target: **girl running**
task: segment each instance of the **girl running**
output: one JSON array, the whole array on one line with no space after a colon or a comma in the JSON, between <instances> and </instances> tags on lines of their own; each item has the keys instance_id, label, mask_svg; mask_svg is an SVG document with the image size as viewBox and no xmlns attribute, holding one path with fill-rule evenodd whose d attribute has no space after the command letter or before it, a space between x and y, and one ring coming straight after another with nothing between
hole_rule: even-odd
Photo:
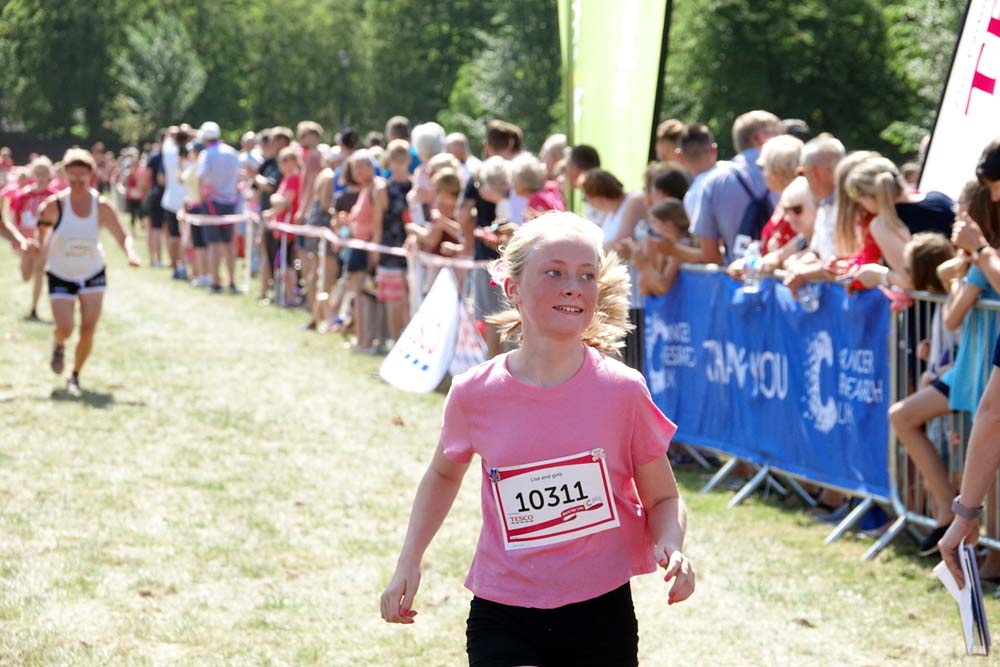
<instances>
[{"instance_id":1,"label":"girl running","mask_svg":"<svg viewBox=\"0 0 1000 667\"><path fill-rule=\"evenodd\" d=\"M390 623L413 623L423 554L448 513L474 454L481 456L483 526L466 585L474 593L467 625L467 649L471 666L637 665L638 636L629 583L632 576L652 572L658 564L666 569L665 580L674 580L667 600L671 604L688 599L696 586L693 568L682 552L687 513L665 453L676 428L653 404L641 374L604 355L619 351L628 327L629 274L613 254L605 255L600 229L574 214L550 212L520 227L507 244L495 275L511 308L490 318L505 338L521 340L518 350L500 355L455 379L444 409L442 433L432 462L419 487L397 568L381 598L381 616Z\"/></svg>"},{"instance_id":2,"label":"girl running","mask_svg":"<svg viewBox=\"0 0 1000 667\"><path fill-rule=\"evenodd\" d=\"M67 380L67 390L74 394L79 393L79 374L92 348L94 332L101 313L106 280L104 255L100 240L100 228L108 229L126 253L130 266L139 267L141 260L134 250L132 238L122 227L114 207L89 186L97 165L89 152L79 149L69 149L63 158L70 187L42 203L39 214L40 243L47 253L46 269L51 308L55 322L54 343L50 365L54 373L61 374L64 368L64 343L73 333L76 301L80 302L80 329L72 373Z\"/></svg>"}]
</instances>

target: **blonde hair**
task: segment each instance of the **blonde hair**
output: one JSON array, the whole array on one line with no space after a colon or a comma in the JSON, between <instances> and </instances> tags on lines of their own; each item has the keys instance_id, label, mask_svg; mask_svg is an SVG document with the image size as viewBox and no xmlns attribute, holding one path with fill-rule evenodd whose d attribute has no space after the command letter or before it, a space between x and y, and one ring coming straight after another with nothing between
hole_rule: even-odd
<instances>
[{"instance_id":1,"label":"blonde hair","mask_svg":"<svg viewBox=\"0 0 1000 667\"><path fill-rule=\"evenodd\" d=\"M390 141L386 149L387 156L389 161L400 161L405 160L409 165L410 157L410 144L405 140L399 139L395 139Z\"/></svg>"},{"instance_id":2,"label":"blonde hair","mask_svg":"<svg viewBox=\"0 0 1000 667\"><path fill-rule=\"evenodd\" d=\"M878 208L877 215L887 224L888 228L901 235L906 232L904 240L909 240L908 231L899 218L895 208L896 200L907 188L896 166L886 158L880 156L866 159L853 168L848 175L846 183L848 194L855 201L863 197L872 197L876 200Z\"/></svg>"},{"instance_id":3,"label":"blonde hair","mask_svg":"<svg viewBox=\"0 0 1000 667\"><path fill-rule=\"evenodd\" d=\"M65 167L73 166L75 164L79 164L87 167L92 171L96 171L96 165L93 157L90 152L77 147L74 147L67 150L64 155L62 161Z\"/></svg>"},{"instance_id":4,"label":"blonde hair","mask_svg":"<svg viewBox=\"0 0 1000 667\"><path fill-rule=\"evenodd\" d=\"M771 172L785 183L790 183L796 176L796 172L800 163L800 156L804 145L801 140L790 135L780 135L767 140L762 146L757 163L763 170Z\"/></svg>"},{"instance_id":5,"label":"blonde hair","mask_svg":"<svg viewBox=\"0 0 1000 667\"><path fill-rule=\"evenodd\" d=\"M529 153L521 153L510 162L512 182L517 182L527 190L533 193L540 191L545 187L547 172L545 165L537 158Z\"/></svg>"},{"instance_id":6,"label":"blonde hair","mask_svg":"<svg viewBox=\"0 0 1000 667\"><path fill-rule=\"evenodd\" d=\"M510 188L510 170L507 162L502 156L492 156L483 162L478 173L478 180L481 187L486 187L495 192L506 196Z\"/></svg>"},{"instance_id":7,"label":"blonde hair","mask_svg":"<svg viewBox=\"0 0 1000 667\"><path fill-rule=\"evenodd\" d=\"M581 342L606 354L616 355L624 345L624 337L633 328L628 319L630 280L627 267L619 262L617 254L603 251L603 238L598 227L574 213L566 212L549 212L520 226L501 250L501 259L494 264L493 272L497 283L508 277L517 281L522 277L526 263L532 251L540 241L571 237L586 241L595 250L598 266L598 298L593 318L581 335ZM523 332L521 314L509 301L505 294L507 309L487 317L486 321L498 327L502 341L520 342Z\"/></svg>"},{"instance_id":8,"label":"blonde hair","mask_svg":"<svg viewBox=\"0 0 1000 667\"><path fill-rule=\"evenodd\" d=\"M43 170L51 176L53 169L53 165L50 159L47 156L43 155L42 156L36 157L30 164L28 168L29 173L33 174L39 170Z\"/></svg>"},{"instance_id":9,"label":"blonde hair","mask_svg":"<svg viewBox=\"0 0 1000 667\"><path fill-rule=\"evenodd\" d=\"M755 135L759 132L776 128L780 122L779 118L772 113L762 110L755 110L744 113L735 119L732 130L733 142L737 152L740 153L753 147Z\"/></svg>"},{"instance_id":10,"label":"blonde hair","mask_svg":"<svg viewBox=\"0 0 1000 667\"><path fill-rule=\"evenodd\" d=\"M432 185L438 192L442 192L457 197L461 194L462 188L461 180L458 174L455 170L448 168L444 168L434 174L432 178Z\"/></svg>"},{"instance_id":11,"label":"blonde hair","mask_svg":"<svg viewBox=\"0 0 1000 667\"><path fill-rule=\"evenodd\" d=\"M858 219L862 213L863 207L849 195L847 184L847 180L852 170L862 162L873 157L878 157L880 153L869 151L856 151L849 154L839 162L835 171L836 185L836 216L833 234L837 257L852 257L858 252L859 242L857 225Z\"/></svg>"},{"instance_id":12,"label":"blonde hair","mask_svg":"<svg viewBox=\"0 0 1000 667\"><path fill-rule=\"evenodd\" d=\"M446 152L435 154L427 163L427 170L433 175L446 169L451 169L456 172L460 171L462 166L458 159L453 155Z\"/></svg>"}]
</instances>

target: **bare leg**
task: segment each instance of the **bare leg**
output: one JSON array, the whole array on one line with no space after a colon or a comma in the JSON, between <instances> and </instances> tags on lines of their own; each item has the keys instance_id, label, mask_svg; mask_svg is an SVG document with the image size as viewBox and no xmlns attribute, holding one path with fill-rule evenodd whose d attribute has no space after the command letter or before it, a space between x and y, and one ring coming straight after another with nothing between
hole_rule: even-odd
<instances>
[{"instance_id":1,"label":"bare leg","mask_svg":"<svg viewBox=\"0 0 1000 667\"><path fill-rule=\"evenodd\" d=\"M923 426L930 419L948 414L949 410L948 398L933 387L926 387L890 407L889 416L892 426L916 467L924 477L930 493L934 501L936 518L939 526L948 524L954 519L949 507L955 492L939 454L924 432Z\"/></svg>"},{"instance_id":2,"label":"bare leg","mask_svg":"<svg viewBox=\"0 0 1000 667\"><path fill-rule=\"evenodd\" d=\"M346 291L345 298L353 298L353 315L355 328L355 332L359 347L365 338L364 313L364 305L361 296L361 287L363 279L365 275L365 271L359 271L349 273Z\"/></svg>"},{"instance_id":3,"label":"bare leg","mask_svg":"<svg viewBox=\"0 0 1000 667\"><path fill-rule=\"evenodd\" d=\"M181 241L180 237L168 236L167 247L171 267L175 269L182 267L181 254Z\"/></svg>"},{"instance_id":4,"label":"bare leg","mask_svg":"<svg viewBox=\"0 0 1000 667\"><path fill-rule=\"evenodd\" d=\"M235 264L235 257L236 255L233 241L220 244L220 249L222 253L225 263L230 285L236 285Z\"/></svg>"},{"instance_id":5,"label":"bare leg","mask_svg":"<svg viewBox=\"0 0 1000 667\"><path fill-rule=\"evenodd\" d=\"M207 250L207 259L213 285L221 285L221 277L220 272L221 256L223 252L221 243L209 243Z\"/></svg>"},{"instance_id":6,"label":"bare leg","mask_svg":"<svg viewBox=\"0 0 1000 667\"><path fill-rule=\"evenodd\" d=\"M63 298L50 299L50 306L52 311L55 324L54 331L54 346L61 347L65 345L65 341L72 335L74 326L75 307L76 303L75 299Z\"/></svg>"},{"instance_id":7,"label":"bare leg","mask_svg":"<svg viewBox=\"0 0 1000 667\"><path fill-rule=\"evenodd\" d=\"M31 313L36 313L42 290L43 283L45 275L44 263L41 257L36 257L34 263L34 270L33 274L34 280L32 288L32 292Z\"/></svg>"},{"instance_id":8,"label":"bare leg","mask_svg":"<svg viewBox=\"0 0 1000 667\"><path fill-rule=\"evenodd\" d=\"M94 292L79 295L81 315L81 323L78 342L76 347L73 374L79 374L91 352L96 327L101 314L103 302L103 292Z\"/></svg>"}]
</instances>

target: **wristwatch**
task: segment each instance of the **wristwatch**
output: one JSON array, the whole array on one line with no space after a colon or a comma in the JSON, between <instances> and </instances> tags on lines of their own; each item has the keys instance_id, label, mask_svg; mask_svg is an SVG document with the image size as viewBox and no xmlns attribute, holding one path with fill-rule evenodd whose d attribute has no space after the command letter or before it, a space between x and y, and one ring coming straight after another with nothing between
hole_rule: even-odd
<instances>
[{"instance_id":1,"label":"wristwatch","mask_svg":"<svg viewBox=\"0 0 1000 667\"><path fill-rule=\"evenodd\" d=\"M974 250L971 254L972 262L978 264L982 251L989 247L988 244L984 244Z\"/></svg>"},{"instance_id":2,"label":"wristwatch","mask_svg":"<svg viewBox=\"0 0 1000 667\"><path fill-rule=\"evenodd\" d=\"M983 510L983 506L971 508L964 505L959 501L960 496L956 496L952 503L951 509L956 516L971 520L978 519Z\"/></svg>"}]
</instances>

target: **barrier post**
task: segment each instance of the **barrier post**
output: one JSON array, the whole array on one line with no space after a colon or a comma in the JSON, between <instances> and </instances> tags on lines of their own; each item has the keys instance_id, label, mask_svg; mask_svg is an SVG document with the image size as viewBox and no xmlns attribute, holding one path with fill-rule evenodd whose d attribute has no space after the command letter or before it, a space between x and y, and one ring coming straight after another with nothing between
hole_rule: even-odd
<instances>
[{"instance_id":1,"label":"barrier post","mask_svg":"<svg viewBox=\"0 0 1000 667\"><path fill-rule=\"evenodd\" d=\"M247 294L252 295L251 282L252 284L252 276L253 254L257 247L256 238L256 222L253 216L248 213L246 216L246 235L244 239L244 252L246 287Z\"/></svg>"},{"instance_id":2,"label":"barrier post","mask_svg":"<svg viewBox=\"0 0 1000 667\"><path fill-rule=\"evenodd\" d=\"M284 307L285 305L285 285L287 269L287 248L288 250L287 234L281 231L280 246L280 276L278 281L275 281L276 289L280 289L278 296L278 305Z\"/></svg>"}]
</instances>

